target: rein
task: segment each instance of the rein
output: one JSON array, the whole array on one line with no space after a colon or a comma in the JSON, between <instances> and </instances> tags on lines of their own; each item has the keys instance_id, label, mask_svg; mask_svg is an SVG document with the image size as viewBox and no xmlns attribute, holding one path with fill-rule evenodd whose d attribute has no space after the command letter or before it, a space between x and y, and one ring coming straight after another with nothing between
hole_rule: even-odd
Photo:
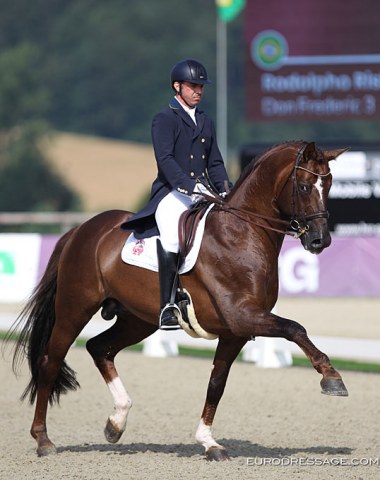
<instances>
[{"instance_id":1,"label":"rein","mask_svg":"<svg viewBox=\"0 0 380 480\"><path fill-rule=\"evenodd\" d=\"M292 217L290 221L285 220L256 213L228 205L222 198L209 195L203 195L205 201L216 204L220 211L229 212L241 220L250 224L282 234L291 236L298 239L310 229L306 222L319 218L328 218L330 213L326 210L308 215L295 213L301 202L298 191L297 170L302 170L319 177L327 177L332 173L320 174L305 168L299 165L303 156L307 143L301 147L296 158L294 167L291 173L280 192L280 195L291 175L293 184L292 197ZM256 221L260 219L276 223L280 226L286 227L284 230Z\"/></svg>"}]
</instances>

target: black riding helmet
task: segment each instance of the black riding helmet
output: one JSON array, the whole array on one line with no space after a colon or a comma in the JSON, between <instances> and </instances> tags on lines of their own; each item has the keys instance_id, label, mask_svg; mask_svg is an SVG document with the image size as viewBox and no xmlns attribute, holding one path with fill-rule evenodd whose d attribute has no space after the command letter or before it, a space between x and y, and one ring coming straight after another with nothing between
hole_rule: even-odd
<instances>
[{"instance_id":1,"label":"black riding helmet","mask_svg":"<svg viewBox=\"0 0 380 480\"><path fill-rule=\"evenodd\" d=\"M211 83L208 79L207 71L203 65L199 62L193 59L186 59L179 62L172 68L171 75L171 85L174 91L173 83L177 81L181 83L185 81L196 84L209 84Z\"/></svg>"}]
</instances>

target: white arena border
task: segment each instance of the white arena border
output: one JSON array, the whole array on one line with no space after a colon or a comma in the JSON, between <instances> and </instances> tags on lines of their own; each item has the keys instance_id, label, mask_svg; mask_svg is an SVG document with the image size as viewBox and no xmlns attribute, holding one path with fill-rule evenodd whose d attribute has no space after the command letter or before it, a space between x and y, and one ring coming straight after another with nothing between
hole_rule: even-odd
<instances>
[{"instance_id":1,"label":"white arena border","mask_svg":"<svg viewBox=\"0 0 380 480\"><path fill-rule=\"evenodd\" d=\"M255 341L249 341L243 350L243 360L254 363L259 367L275 368L288 366L292 365L292 355L304 356L303 352L293 342L289 342L284 339L257 337ZM337 337L317 336L310 336L311 339L319 349L327 354L332 358L380 363L380 340L375 340ZM171 332L158 331L143 342L143 353L148 356L156 357L178 356L179 346L215 351L217 340L194 339L181 330ZM79 338L86 340L108 329L114 321L105 321L95 316L81 333ZM7 331L15 320L15 315L0 314L0 331Z\"/></svg>"}]
</instances>

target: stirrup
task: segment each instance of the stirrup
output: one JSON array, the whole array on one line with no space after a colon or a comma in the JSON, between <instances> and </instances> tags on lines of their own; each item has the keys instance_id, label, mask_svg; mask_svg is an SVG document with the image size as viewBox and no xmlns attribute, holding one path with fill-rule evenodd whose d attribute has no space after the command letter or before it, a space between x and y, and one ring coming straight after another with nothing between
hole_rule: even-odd
<instances>
[{"instance_id":1,"label":"stirrup","mask_svg":"<svg viewBox=\"0 0 380 480\"><path fill-rule=\"evenodd\" d=\"M159 319L159 329L162 330L174 330L181 329L181 327L178 322L178 317L182 317L181 312L179 308L176 304L172 303L168 303L162 308ZM163 323L163 316L166 311L172 308L175 319L174 321L172 315L168 322Z\"/></svg>"}]
</instances>

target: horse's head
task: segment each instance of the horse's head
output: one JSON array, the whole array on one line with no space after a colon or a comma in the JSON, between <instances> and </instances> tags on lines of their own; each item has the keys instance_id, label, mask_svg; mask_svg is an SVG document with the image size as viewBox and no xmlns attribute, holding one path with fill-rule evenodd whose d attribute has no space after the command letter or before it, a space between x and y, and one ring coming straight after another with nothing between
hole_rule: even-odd
<instances>
[{"instance_id":1,"label":"horse's head","mask_svg":"<svg viewBox=\"0 0 380 480\"><path fill-rule=\"evenodd\" d=\"M290 227L296 232L296 237L299 237L305 249L313 253L318 254L332 242L328 226L328 212L326 206L328 194L332 183L332 177L329 166L329 162L337 157L348 149L330 150L319 150L314 143L304 143L299 144L294 152L295 157L289 169L285 169L286 180L280 187L279 193L276 199L281 215L291 219Z\"/></svg>"}]
</instances>

